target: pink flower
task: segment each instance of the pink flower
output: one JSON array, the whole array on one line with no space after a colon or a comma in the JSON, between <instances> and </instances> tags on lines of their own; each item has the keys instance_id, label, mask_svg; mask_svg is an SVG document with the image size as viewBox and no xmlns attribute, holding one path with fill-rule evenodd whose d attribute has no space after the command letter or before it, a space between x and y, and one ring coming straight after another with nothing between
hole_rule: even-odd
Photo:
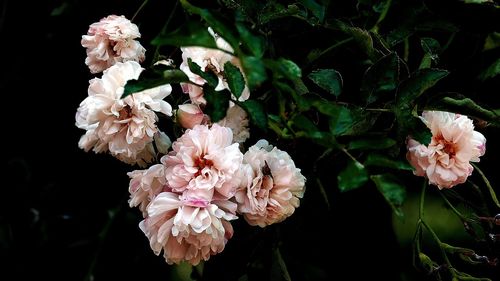
<instances>
[{"instance_id":1,"label":"pink flower","mask_svg":"<svg viewBox=\"0 0 500 281\"><path fill-rule=\"evenodd\" d=\"M96 153L108 151L117 158L127 163L143 165L150 162L154 159L155 153L152 145L153 137L158 131L156 124L157 118L155 111L172 116L172 106L162 99L170 94L172 88L168 84L133 94L121 99L124 90L124 86L128 80L138 78L142 70L137 62L129 61L124 63L118 63L106 70L101 79L97 78L91 80L88 92L89 96L81 103L76 115L76 126L83 129L87 130L86 134L80 139L79 146L87 151L92 148Z\"/></svg>"},{"instance_id":2,"label":"pink flower","mask_svg":"<svg viewBox=\"0 0 500 281\"><path fill-rule=\"evenodd\" d=\"M160 160L166 167L166 177L168 184L174 192L182 193L182 199L190 205L198 207L208 205L212 197L216 198L227 199L233 196L237 187L239 186L240 179L237 174L242 162L243 156L239 149L238 144L232 142L233 135L231 129L214 124L211 128L205 125L198 125L193 128L186 131L172 146L173 150L167 155Z\"/></svg>"},{"instance_id":3,"label":"pink flower","mask_svg":"<svg viewBox=\"0 0 500 281\"><path fill-rule=\"evenodd\" d=\"M257 225L262 227L282 221L294 213L295 210L300 204L299 198L302 198L305 190L305 177L300 173L300 169L296 168L294 163L289 154L274 147L268 144L267 140L260 140L245 153L244 158L245 165L242 168L242 182L235 196L238 206L238 212L244 215L247 222L251 225Z\"/></svg>"},{"instance_id":4,"label":"pink flower","mask_svg":"<svg viewBox=\"0 0 500 281\"><path fill-rule=\"evenodd\" d=\"M236 204L227 200L217 201L213 201L204 207L200 207L192 206L183 201L180 195L174 192L162 192L154 198L147 208L147 217L140 223L140 227L150 241L150 245L155 254L159 255L162 250L167 263L171 264L186 261L193 265L197 265L202 260L208 260L210 256L222 252L227 242L233 235L233 229L229 221L235 219Z\"/></svg>"},{"instance_id":5,"label":"pink flower","mask_svg":"<svg viewBox=\"0 0 500 281\"><path fill-rule=\"evenodd\" d=\"M127 174L131 178L129 187L129 191L131 195L129 202L130 207L135 207L139 206L139 208L143 213L143 215L147 215L146 207L159 193L168 189L166 182L164 171L164 166L160 164L152 165L148 170L136 170Z\"/></svg>"},{"instance_id":6,"label":"pink flower","mask_svg":"<svg viewBox=\"0 0 500 281\"><path fill-rule=\"evenodd\" d=\"M140 38L138 27L123 16L111 15L97 22L90 25L87 35L82 35L81 45L86 48L87 57L85 62L92 73L99 73L118 62L132 61L141 62L145 59L145 50L141 44L133 39Z\"/></svg>"},{"instance_id":7,"label":"pink flower","mask_svg":"<svg viewBox=\"0 0 500 281\"><path fill-rule=\"evenodd\" d=\"M438 186L439 189L446 188L450 188L458 184L465 182L467 178L473 171L473 166L468 162L479 162L479 157L484 155L486 139L482 134L474 130L472 120L465 116L452 113L437 111L425 111L420 119L431 129L432 137L430 144L427 147L410 138L407 142L407 159L415 169L414 174L418 176L424 176L428 178L430 183Z\"/></svg>"},{"instance_id":8,"label":"pink flower","mask_svg":"<svg viewBox=\"0 0 500 281\"><path fill-rule=\"evenodd\" d=\"M233 133L233 141L235 142L242 143L251 136L248 128L249 122L247 114L242 108L237 105L233 105L228 108L227 112L226 117L216 123L218 124L231 129Z\"/></svg>"},{"instance_id":9,"label":"pink flower","mask_svg":"<svg viewBox=\"0 0 500 281\"><path fill-rule=\"evenodd\" d=\"M225 40L214 33L210 27L209 31L215 39L217 45L220 50L201 47L181 47L183 61L180 66L180 68L189 78L193 82L198 85L203 85L206 81L201 77L193 73L190 69L188 63L188 59L190 59L200 67L203 72L210 71L216 74L219 80L215 90L218 91L229 89L223 74L225 62L230 62L242 71L241 64L239 58L231 54L235 51ZM198 86L186 83L181 84L181 85L184 92L189 94L191 101L195 104L206 104L206 101L203 96L203 89ZM248 99L250 94L248 87L246 85L238 101L244 101Z\"/></svg>"},{"instance_id":10,"label":"pink flower","mask_svg":"<svg viewBox=\"0 0 500 281\"><path fill-rule=\"evenodd\" d=\"M192 104L181 104L183 105L179 105L179 108L176 113L177 120L182 127L187 129L191 129L196 125L201 125L205 117L202 111L199 107L198 105Z\"/></svg>"}]
</instances>

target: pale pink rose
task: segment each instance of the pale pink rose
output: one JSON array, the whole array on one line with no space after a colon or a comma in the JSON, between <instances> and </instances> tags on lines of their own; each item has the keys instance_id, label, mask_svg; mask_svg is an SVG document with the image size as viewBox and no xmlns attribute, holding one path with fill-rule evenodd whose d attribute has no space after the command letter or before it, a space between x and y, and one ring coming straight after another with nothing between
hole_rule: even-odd
<instances>
[{"instance_id":1,"label":"pale pink rose","mask_svg":"<svg viewBox=\"0 0 500 281\"><path fill-rule=\"evenodd\" d=\"M248 116L245 110L237 105L232 105L227 109L226 117L216 123L218 124L231 129L233 133L233 141L235 142L242 143L250 137Z\"/></svg>"},{"instance_id":2,"label":"pale pink rose","mask_svg":"<svg viewBox=\"0 0 500 281\"><path fill-rule=\"evenodd\" d=\"M468 162L479 162L479 157L484 155L486 139L482 134L474 130L472 120L465 116L453 113L437 111L425 111L422 115L421 119L430 129L432 134L432 138L430 143L427 147L410 138L407 142L407 159L415 169L414 174L420 176L424 176L428 178L430 183L436 185L439 189L446 188L450 188L458 184L465 182L467 178L473 171L473 166Z\"/></svg>"},{"instance_id":3,"label":"pale pink rose","mask_svg":"<svg viewBox=\"0 0 500 281\"><path fill-rule=\"evenodd\" d=\"M244 215L244 217L249 224L264 227L268 225L282 221L294 213L295 210L300 204L299 198L302 198L305 190L305 178L296 167L289 154L274 147L268 144L267 140L260 140L245 153L244 158L244 164L241 169L242 179L240 187L235 194L235 198L238 204L238 212Z\"/></svg>"},{"instance_id":4,"label":"pale pink rose","mask_svg":"<svg viewBox=\"0 0 500 281\"><path fill-rule=\"evenodd\" d=\"M227 199L233 196L237 187L239 186L240 180L237 173L241 165L243 156L239 149L238 144L232 142L233 135L231 129L214 124L210 128L206 125L197 125L193 129L189 129L176 141L172 145L173 150L167 155L162 157L161 161L166 167L166 177L168 184L174 192L182 193L182 199L187 202L186 204L198 207L206 207L212 198L219 199Z\"/></svg>"},{"instance_id":5,"label":"pale pink rose","mask_svg":"<svg viewBox=\"0 0 500 281\"><path fill-rule=\"evenodd\" d=\"M97 22L90 25L87 35L82 35L81 45L86 48L87 57L85 62L92 73L99 73L118 62L132 61L141 62L145 59L145 50L141 44L133 39L140 38L138 27L123 16L111 15Z\"/></svg>"},{"instance_id":6,"label":"pale pink rose","mask_svg":"<svg viewBox=\"0 0 500 281\"><path fill-rule=\"evenodd\" d=\"M213 201L204 207L190 206L183 200L179 194L172 192L162 192L153 199L147 208L147 217L140 223L140 227L150 241L150 245L155 254L159 255L162 250L166 262L170 264L186 261L193 265L197 265L202 260L206 261L213 255L222 252L227 242L233 235L233 229L229 221L235 219L236 204L228 200L218 201Z\"/></svg>"},{"instance_id":7,"label":"pale pink rose","mask_svg":"<svg viewBox=\"0 0 500 281\"><path fill-rule=\"evenodd\" d=\"M91 80L88 92L89 96L81 103L76 115L76 126L87 131L80 141L78 146L87 151L92 148L96 153L108 151L117 158L127 163L144 165L154 160L155 154L152 144L153 138L158 129L156 125L157 118L155 111L172 116L172 107L163 99L170 94L172 88L168 84L133 94L121 99L124 90L124 86L128 80L138 78L142 70L137 62L129 61L124 63L118 63L106 70L101 79L97 78Z\"/></svg>"},{"instance_id":8,"label":"pale pink rose","mask_svg":"<svg viewBox=\"0 0 500 281\"><path fill-rule=\"evenodd\" d=\"M195 125L199 125L202 124L202 123L205 118L204 114L198 105L194 104L181 104L183 105L179 105L179 108L176 113L177 120L182 127L188 129L192 129Z\"/></svg>"},{"instance_id":9,"label":"pale pink rose","mask_svg":"<svg viewBox=\"0 0 500 281\"><path fill-rule=\"evenodd\" d=\"M183 61L180 66L180 68L188 77L192 82L198 85L202 85L206 83L204 79L191 71L188 64L188 58L189 58L200 67L203 72L210 71L216 74L219 80L216 89L214 90L219 91L229 88L223 74L224 70L224 64L229 61L243 72L239 58L233 55L234 50L225 40L214 33L210 27L209 31L215 39L216 44L220 50L201 47L181 47ZM203 97L203 90L201 87L187 83L180 84L184 92L189 94L192 102L196 104L206 104L206 101ZM246 85L238 101L244 101L248 99L250 95L249 89Z\"/></svg>"},{"instance_id":10,"label":"pale pink rose","mask_svg":"<svg viewBox=\"0 0 500 281\"><path fill-rule=\"evenodd\" d=\"M166 182L164 170L164 166L160 164L152 165L148 170L136 170L127 174L131 178L129 186L130 199L129 202L130 207L135 207L139 206L139 208L145 217L147 215L146 208L148 205L160 192L168 190L168 185L167 187Z\"/></svg>"}]
</instances>

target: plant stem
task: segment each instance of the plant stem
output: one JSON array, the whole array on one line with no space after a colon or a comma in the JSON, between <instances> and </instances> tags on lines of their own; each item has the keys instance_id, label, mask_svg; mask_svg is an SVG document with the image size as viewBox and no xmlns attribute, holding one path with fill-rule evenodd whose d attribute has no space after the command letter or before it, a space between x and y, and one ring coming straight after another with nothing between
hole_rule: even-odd
<instances>
[{"instance_id":1,"label":"plant stem","mask_svg":"<svg viewBox=\"0 0 500 281\"><path fill-rule=\"evenodd\" d=\"M456 215L463 221L468 221L468 219L459 212L451 203L444 194L443 191L439 191L439 193L445 202Z\"/></svg>"},{"instance_id":2,"label":"plant stem","mask_svg":"<svg viewBox=\"0 0 500 281\"><path fill-rule=\"evenodd\" d=\"M428 185L427 181L424 180L424 184L423 185L420 199L419 212L419 219L422 220L424 216L424 211L425 193Z\"/></svg>"},{"instance_id":3,"label":"plant stem","mask_svg":"<svg viewBox=\"0 0 500 281\"><path fill-rule=\"evenodd\" d=\"M387 0L386 4L385 4L384 8L381 13L375 24L371 29L371 31L377 33L379 28L379 24L384 20L389 10L392 3L392 0Z\"/></svg>"},{"instance_id":4,"label":"plant stem","mask_svg":"<svg viewBox=\"0 0 500 281\"><path fill-rule=\"evenodd\" d=\"M150 0L144 0L140 7L137 10L131 19L131 22L133 22L136 17L139 13L145 6L149 1Z\"/></svg>"},{"instance_id":5,"label":"plant stem","mask_svg":"<svg viewBox=\"0 0 500 281\"><path fill-rule=\"evenodd\" d=\"M353 38L351 37L349 38L348 38L338 42L324 50L316 57L309 61L308 65L310 65L314 62L318 60L320 58L334 49L349 42L353 40Z\"/></svg>"},{"instance_id":6,"label":"plant stem","mask_svg":"<svg viewBox=\"0 0 500 281\"><path fill-rule=\"evenodd\" d=\"M450 261L445 251L442 246L442 243L437 235L431 227L423 220L422 221L421 220L423 226L424 225L431 235L433 239L438 245L440 249L442 256L445 262L448 266L450 270L450 271L454 276L454 272L450 269L452 269L452 266Z\"/></svg>"},{"instance_id":7,"label":"plant stem","mask_svg":"<svg viewBox=\"0 0 500 281\"><path fill-rule=\"evenodd\" d=\"M500 207L500 203L493 188L490 183L486 176L480 168L476 165L472 163L471 163L473 166L478 172L480 174L488 189L491 197L495 204L499 207Z\"/></svg>"}]
</instances>

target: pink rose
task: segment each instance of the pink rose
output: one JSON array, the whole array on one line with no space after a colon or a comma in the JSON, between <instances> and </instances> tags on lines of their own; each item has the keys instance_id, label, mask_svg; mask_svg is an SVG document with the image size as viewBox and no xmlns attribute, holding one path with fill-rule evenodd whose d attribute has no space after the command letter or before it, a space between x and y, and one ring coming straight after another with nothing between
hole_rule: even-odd
<instances>
[{"instance_id":1,"label":"pink rose","mask_svg":"<svg viewBox=\"0 0 500 281\"><path fill-rule=\"evenodd\" d=\"M238 212L244 215L245 219L249 224L264 227L268 225L282 221L294 213L295 210L300 204L299 198L302 198L305 190L305 177L300 173L300 169L296 168L294 163L289 154L274 147L268 144L267 140L260 140L245 153L244 158L245 165L241 168L242 178L242 182L235 196L238 206Z\"/></svg>"},{"instance_id":2,"label":"pink rose","mask_svg":"<svg viewBox=\"0 0 500 281\"><path fill-rule=\"evenodd\" d=\"M184 105L179 105L179 109L178 109L176 114L177 120L182 127L187 129L191 129L196 125L201 125L204 119L204 115L202 111L199 107L198 105L192 104L182 104Z\"/></svg>"},{"instance_id":3,"label":"pink rose","mask_svg":"<svg viewBox=\"0 0 500 281\"><path fill-rule=\"evenodd\" d=\"M414 174L418 176L424 176L428 178L430 183L436 185L439 189L446 188L450 188L458 184L465 182L467 178L473 171L473 166L468 162L479 162L479 157L484 155L486 139L482 134L474 130L472 120L465 116L452 113L437 111L425 111L422 115L421 120L431 129L432 137L430 144L427 147L410 138L407 140L407 159L415 169Z\"/></svg>"},{"instance_id":4,"label":"pink rose","mask_svg":"<svg viewBox=\"0 0 500 281\"><path fill-rule=\"evenodd\" d=\"M118 62L132 61L141 62L145 59L145 50L141 44L133 39L140 38L138 27L123 16L111 15L89 26L88 34L82 36L81 45L86 48L87 56L85 62L92 73L99 73Z\"/></svg>"}]
</instances>

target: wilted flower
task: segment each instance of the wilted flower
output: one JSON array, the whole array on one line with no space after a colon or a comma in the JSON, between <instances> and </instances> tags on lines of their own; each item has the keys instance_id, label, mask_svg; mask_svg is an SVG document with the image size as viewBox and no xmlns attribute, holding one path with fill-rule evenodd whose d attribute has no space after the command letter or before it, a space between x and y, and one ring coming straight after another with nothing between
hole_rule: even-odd
<instances>
[{"instance_id":1,"label":"wilted flower","mask_svg":"<svg viewBox=\"0 0 500 281\"><path fill-rule=\"evenodd\" d=\"M420 119L430 128L432 134L432 138L429 145L425 146L410 138L408 139L407 144L408 151L407 158L415 169L414 174L418 176L424 176L428 178L430 183L438 186L439 189L446 188L450 188L458 184L465 182L467 178L473 171L473 166L468 162L479 162L479 157L484 155L486 139L482 134L474 130L472 120L465 116L453 113L437 111L425 111Z\"/></svg>"},{"instance_id":2,"label":"wilted flower","mask_svg":"<svg viewBox=\"0 0 500 281\"><path fill-rule=\"evenodd\" d=\"M124 86L128 80L138 78L142 70L137 62L130 61L123 63L118 63L105 71L101 79L97 78L91 80L88 92L89 96L81 103L76 115L76 123L77 127L87 130L86 134L80 139L79 146L87 151L92 148L96 153L110 151L112 155L127 163L143 165L154 159L154 150L152 146L153 137L158 131L156 124L157 118L155 111L168 115L172 115L172 107L162 99L169 95L172 88L168 84L133 94L121 99L124 90Z\"/></svg>"},{"instance_id":3,"label":"wilted flower","mask_svg":"<svg viewBox=\"0 0 500 281\"><path fill-rule=\"evenodd\" d=\"M97 22L90 25L87 35L82 35L81 45L86 48L87 56L85 62L92 73L99 73L118 62L132 61L141 62L145 59L145 50L141 44L133 39L140 38L138 27L123 16L111 15Z\"/></svg>"},{"instance_id":4,"label":"wilted flower","mask_svg":"<svg viewBox=\"0 0 500 281\"><path fill-rule=\"evenodd\" d=\"M296 168L294 163L289 154L274 147L268 144L267 140L260 140L245 153L244 158L245 165L242 168L242 182L235 196L238 206L239 213L243 214L246 220L249 224L264 227L268 225L282 221L294 213L295 210L300 204L299 198L302 198L305 190L305 177L300 173L300 169Z\"/></svg>"}]
</instances>

